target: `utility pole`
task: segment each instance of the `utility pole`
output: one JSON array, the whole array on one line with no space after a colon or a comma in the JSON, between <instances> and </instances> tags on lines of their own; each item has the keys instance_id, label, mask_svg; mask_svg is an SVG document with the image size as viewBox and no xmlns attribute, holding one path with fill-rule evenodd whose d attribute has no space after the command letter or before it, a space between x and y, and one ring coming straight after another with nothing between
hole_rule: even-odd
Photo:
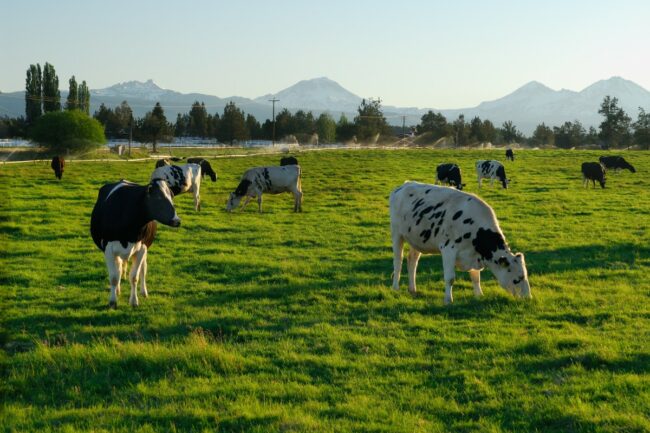
<instances>
[{"instance_id":1,"label":"utility pole","mask_svg":"<svg viewBox=\"0 0 650 433\"><path fill-rule=\"evenodd\" d=\"M279 101L279 100L274 97L268 102L272 102L272 120L273 124L272 137L272 142L274 146L275 144L275 103Z\"/></svg>"},{"instance_id":2,"label":"utility pole","mask_svg":"<svg viewBox=\"0 0 650 433\"><path fill-rule=\"evenodd\" d=\"M404 139L405 137L405 117L407 116L402 116L403 123L402 128L402 135Z\"/></svg>"}]
</instances>

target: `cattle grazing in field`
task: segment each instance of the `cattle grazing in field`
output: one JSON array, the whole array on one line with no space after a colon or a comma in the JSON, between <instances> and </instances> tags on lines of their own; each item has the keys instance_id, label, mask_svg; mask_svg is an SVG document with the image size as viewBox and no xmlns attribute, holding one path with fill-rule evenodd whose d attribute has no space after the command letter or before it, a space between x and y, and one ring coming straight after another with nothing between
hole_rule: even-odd
<instances>
[{"instance_id":1,"label":"cattle grazing in field","mask_svg":"<svg viewBox=\"0 0 650 433\"><path fill-rule=\"evenodd\" d=\"M449 163L445 163L437 166L436 170L437 174L437 178L436 183L447 184L456 187L459 191L466 185L462 183L461 176L461 172L459 167L457 164Z\"/></svg>"},{"instance_id":2,"label":"cattle grazing in field","mask_svg":"<svg viewBox=\"0 0 650 433\"><path fill-rule=\"evenodd\" d=\"M183 158L181 157L169 157L171 158L166 158L160 159L156 161L155 168L163 167L164 166L171 165L172 162L178 162L183 160Z\"/></svg>"},{"instance_id":3,"label":"cattle grazing in field","mask_svg":"<svg viewBox=\"0 0 650 433\"><path fill-rule=\"evenodd\" d=\"M125 269L129 260L133 262L129 278L130 286L130 306L138 306L137 286L140 279L142 296L148 297L146 283L147 261L147 250L152 245L156 231L156 221L174 227L180 226L181 221L176 213L172 199L172 194L166 182L161 179L156 179L144 186L122 180L116 183L108 184L101 187L91 217L90 230L94 243L103 252L109 275L110 288L109 307L117 307L117 297L120 292L120 281L123 265Z\"/></svg>"},{"instance_id":4,"label":"cattle grazing in field","mask_svg":"<svg viewBox=\"0 0 650 433\"><path fill-rule=\"evenodd\" d=\"M257 197L259 213L262 213L262 193L276 194L286 192L291 192L294 197L294 212L302 211L301 169L299 165L290 165L285 166L256 167L248 170L244 173L239 184L234 192L230 194L226 208L227 212L232 212L239 204L242 198L246 195L246 200L242 207L242 211L251 199Z\"/></svg>"},{"instance_id":5,"label":"cattle grazing in field","mask_svg":"<svg viewBox=\"0 0 650 433\"><path fill-rule=\"evenodd\" d=\"M64 171L65 163L64 158L60 156L54 156L51 162L51 167L54 171L55 175L55 177L61 180Z\"/></svg>"},{"instance_id":6,"label":"cattle grazing in field","mask_svg":"<svg viewBox=\"0 0 650 433\"><path fill-rule=\"evenodd\" d=\"M290 156L286 157L282 157L280 161L280 166L294 165L298 165L298 160L293 156Z\"/></svg>"},{"instance_id":7,"label":"cattle grazing in field","mask_svg":"<svg viewBox=\"0 0 650 433\"><path fill-rule=\"evenodd\" d=\"M196 211L200 211L200 196L201 174L201 168L199 164L190 164L180 165L166 165L155 169L151 176L151 180L156 179L162 179L166 181L174 196L189 191L193 192L194 202L194 207Z\"/></svg>"},{"instance_id":8,"label":"cattle grazing in field","mask_svg":"<svg viewBox=\"0 0 650 433\"><path fill-rule=\"evenodd\" d=\"M616 172L623 169L626 169L633 173L637 172L634 167L626 161L623 157L619 156L601 156L599 159L600 164L607 170L611 170L612 168Z\"/></svg>"},{"instance_id":9,"label":"cattle grazing in field","mask_svg":"<svg viewBox=\"0 0 650 433\"><path fill-rule=\"evenodd\" d=\"M503 188L507 190L510 179L507 179L504 166L499 161L493 160L478 160L476 163L476 168L478 180L478 186L480 189L483 178L490 178L490 184L491 186L496 178L501 182Z\"/></svg>"},{"instance_id":10,"label":"cattle grazing in field","mask_svg":"<svg viewBox=\"0 0 650 433\"><path fill-rule=\"evenodd\" d=\"M207 174L214 183L217 179L217 173L213 169L208 161L203 158L197 157L195 158L188 158L187 161L188 163L199 164L201 167L201 172L202 178Z\"/></svg>"},{"instance_id":11,"label":"cattle grazing in field","mask_svg":"<svg viewBox=\"0 0 650 433\"><path fill-rule=\"evenodd\" d=\"M592 162L583 162L581 168L583 176L583 186L588 187L589 180L591 180L594 188L595 188L595 181L598 181L602 188L605 188L606 177L604 168L600 163Z\"/></svg>"},{"instance_id":12,"label":"cattle grazing in field","mask_svg":"<svg viewBox=\"0 0 650 433\"><path fill-rule=\"evenodd\" d=\"M404 242L408 243L410 247L407 259L409 290L413 295L416 291L416 274L418 262L422 253L426 254L440 252L442 256L445 291L444 304L453 302L452 288L455 278L455 267L470 274L475 296L481 296L480 271L486 267L490 269L502 287L515 296L531 297L526 266L523 254L519 253L515 254L509 249L492 208L477 196L449 188L413 182L407 182L391 192L389 201L392 241L394 260L393 289L399 290L399 282L402 263Z\"/></svg>"},{"instance_id":13,"label":"cattle grazing in field","mask_svg":"<svg viewBox=\"0 0 650 433\"><path fill-rule=\"evenodd\" d=\"M506 160L514 161L514 153L512 149L506 149L505 156L506 156Z\"/></svg>"}]
</instances>

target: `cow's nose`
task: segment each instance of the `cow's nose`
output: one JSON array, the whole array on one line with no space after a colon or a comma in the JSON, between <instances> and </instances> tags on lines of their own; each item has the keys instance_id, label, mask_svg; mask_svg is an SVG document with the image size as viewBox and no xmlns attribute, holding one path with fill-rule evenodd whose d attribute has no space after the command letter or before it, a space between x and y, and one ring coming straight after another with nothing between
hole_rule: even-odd
<instances>
[{"instance_id":1,"label":"cow's nose","mask_svg":"<svg viewBox=\"0 0 650 433\"><path fill-rule=\"evenodd\" d=\"M172 219L171 224L171 226L174 227L179 227L181 224L181 219L177 216L176 216Z\"/></svg>"}]
</instances>

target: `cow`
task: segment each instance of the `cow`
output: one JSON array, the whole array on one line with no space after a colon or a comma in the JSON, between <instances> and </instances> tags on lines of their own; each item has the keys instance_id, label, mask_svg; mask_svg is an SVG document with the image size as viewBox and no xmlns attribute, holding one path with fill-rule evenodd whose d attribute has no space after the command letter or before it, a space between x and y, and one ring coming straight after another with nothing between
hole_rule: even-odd
<instances>
[{"instance_id":1,"label":"cow","mask_svg":"<svg viewBox=\"0 0 650 433\"><path fill-rule=\"evenodd\" d=\"M166 165L155 169L151 176L151 180L156 179L162 179L166 181L174 196L189 191L193 192L194 202L194 207L196 211L200 211L200 195L201 173L201 168L199 164L190 164L180 165Z\"/></svg>"},{"instance_id":2,"label":"cow","mask_svg":"<svg viewBox=\"0 0 650 433\"><path fill-rule=\"evenodd\" d=\"M514 153L512 149L508 148L505 153L506 159L507 160L514 161Z\"/></svg>"},{"instance_id":3,"label":"cow","mask_svg":"<svg viewBox=\"0 0 650 433\"><path fill-rule=\"evenodd\" d=\"M166 182L162 179L154 179L147 185L140 185L123 180L115 183L107 184L101 187L91 215L90 230L93 241L103 253L108 270L110 286L109 307L117 308L117 297L120 292L120 280L123 265L125 269L129 260L133 261L129 278L130 286L130 305L134 307L139 305L137 294L138 279L141 279L141 296L147 297L146 277L148 248L152 245L157 228L156 221L172 227L180 227L181 221L176 213L172 199L172 194Z\"/></svg>"},{"instance_id":4,"label":"cow","mask_svg":"<svg viewBox=\"0 0 650 433\"><path fill-rule=\"evenodd\" d=\"M178 162L183 160L183 158L181 157L168 157L170 158L165 158L157 160L155 166L155 168L163 167L164 166L171 165L172 162Z\"/></svg>"},{"instance_id":5,"label":"cow","mask_svg":"<svg viewBox=\"0 0 650 433\"><path fill-rule=\"evenodd\" d=\"M613 169L617 172L622 169L627 169L634 174L636 171L634 167L626 161L623 157L619 156L601 156L599 159L600 164L607 170Z\"/></svg>"},{"instance_id":6,"label":"cow","mask_svg":"<svg viewBox=\"0 0 650 433\"><path fill-rule=\"evenodd\" d=\"M242 175L240 182L235 191L230 194L226 207L226 211L231 212L237 207L244 196L247 197L241 209L243 210L252 197L257 197L258 205L258 211L262 213L262 193L276 194L286 192L291 192L294 197L294 212L302 211L301 169L299 165L290 165L285 166L255 167L248 170Z\"/></svg>"},{"instance_id":7,"label":"cow","mask_svg":"<svg viewBox=\"0 0 650 433\"><path fill-rule=\"evenodd\" d=\"M51 167L54 171L55 175L55 177L61 180L64 171L65 163L64 158L60 156L54 156L51 162Z\"/></svg>"},{"instance_id":8,"label":"cow","mask_svg":"<svg viewBox=\"0 0 650 433\"><path fill-rule=\"evenodd\" d=\"M199 164L201 167L201 171L202 179L206 175L208 175L212 181L212 182L216 182L217 178L217 173L213 169L210 164L206 159L198 157L194 157L192 158L187 158L186 162L190 163Z\"/></svg>"},{"instance_id":9,"label":"cow","mask_svg":"<svg viewBox=\"0 0 650 433\"><path fill-rule=\"evenodd\" d=\"M588 187L589 180L591 180L594 188L595 188L595 181L598 181L601 186L601 188L605 188L606 176L604 167L600 163L594 162L583 162L581 168L583 176L583 186Z\"/></svg>"},{"instance_id":10,"label":"cow","mask_svg":"<svg viewBox=\"0 0 650 433\"><path fill-rule=\"evenodd\" d=\"M389 198L392 242L394 258L393 289L398 291L402 262L404 241L410 246L407 262L410 294L416 294L416 271L420 255L440 252L442 256L445 289L444 304L453 303L452 287L455 279L455 267L470 274L475 296L481 296L480 273L483 268L489 268L501 286L514 296L532 297L523 253L512 253L506 242L493 210L488 204L475 195L446 187L408 181L392 191Z\"/></svg>"},{"instance_id":11,"label":"cow","mask_svg":"<svg viewBox=\"0 0 650 433\"><path fill-rule=\"evenodd\" d=\"M293 156L290 156L286 157L282 157L280 161L280 166L293 165L298 165L298 160Z\"/></svg>"},{"instance_id":12,"label":"cow","mask_svg":"<svg viewBox=\"0 0 650 433\"><path fill-rule=\"evenodd\" d=\"M482 178L490 178L490 185L493 185L494 179L498 179L501 183L504 189L507 189L510 179L507 179L504 166L499 161L493 160L478 160L476 163L476 168L478 180L478 187L481 188Z\"/></svg>"},{"instance_id":13,"label":"cow","mask_svg":"<svg viewBox=\"0 0 650 433\"><path fill-rule=\"evenodd\" d=\"M458 164L448 163L437 165L436 171L437 173L437 178L436 183L447 184L456 187L459 191L466 185L461 182L461 172Z\"/></svg>"}]
</instances>

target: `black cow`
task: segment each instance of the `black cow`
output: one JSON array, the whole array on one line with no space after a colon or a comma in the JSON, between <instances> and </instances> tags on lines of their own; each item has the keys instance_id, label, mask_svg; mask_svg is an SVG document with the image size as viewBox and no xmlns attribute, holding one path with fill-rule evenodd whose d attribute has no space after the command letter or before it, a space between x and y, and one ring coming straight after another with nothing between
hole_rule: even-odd
<instances>
[{"instance_id":1,"label":"black cow","mask_svg":"<svg viewBox=\"0 0 650 433\"><path fill-rule=\"evenodd\" d=\"M213 182L216 182L217 178L217 174L212 168L210 164L206 159L198 157L194 157L192 158L188 158L187 161L189 163L199 164L201 167L201 171L202 179L206 174L210 177Z\"/></svg>"},{"instance_id":2,"label":"black cow","mask_svg":"<svg viewBox=\"0 0 650 433\"><path fill-rule=\"evenodd\" d=\"M447 184L456 187L459 191L466 185L461 183L461 172L458 164L448 163L437 165L437 181L443 184Z\"/></svg>"},{"instance_id":3,"label":"black cow","mask_svg":"<svg viewBox=\"0 0 650 433\"><path fill-rule=\"evenodd\" d=\"M175 210L170 189L164 180L157 179L144 186L122 180L116 183L107 184L101 187L91 217L90 229L93 240L99 249L104 252L105 261L108 268L110 287L109 307L117 307L117 296L120 292L120 279L122 272L122 265L126 267L129 259L133 262L130 274L130 305L135 307L139 304L136 291L139 277L141 280L141 294L146 298L148 294L145 281L147 269L147 249L152 245L156 231L156 221L174 227L180 226L181 222Z\"/></svg>"},{"instance_id":4,"label":"black cow","mask_svg":"<svg viewBox=\"0 0 650 433\"><path fill-rule=\"evenodd\" d=\"M298 160L293 156L290 156L286 157L282 157L280 162L280 166L293 165L299 165Z\"/></svg>"},{"instance_id":5,"label":"black cow","mask_svg":"<svg viewBox=\"0 0 650 433\"><path fill-rule=\"evenodd\" d=\"M597 180L600 184L602 188L605 188L606 177L605 176L605 171L603 167L600 163L592 162L583 162L581 168L583 176L583 186L588 187L588 181L591 180L595 189L595 181Z\"/></svg>"},{"instance_id":6,"label":"black cow","mask_svg":"<svg viewBox=\"0 0 650 433\"><path fill-rule=\"evenodd\" d=\"M55 177L61 181L64 170L65 162L63 157L59 156L54 156L51 162L51 167L54 171L55 175Z\"/></svg>"},{"instance_id":7,"label":"black cow","mask_svg":"<svg viewBox=\"0 0 650 433\"><path fill-rule=\"evenodd\" d=\"M506 149L506 154L505 152L506 160L508 160L514 161L514 153L512 149Z\"/></svg>"},{"instance_id":8,"label":"black cow","mask_svg":"<svg viewBox=\"0 0 650 433\"><path fill-rule=\"evenodd\" d=\"M181 157L169 157L171 158L166 158L160 159L156 161L155 168L157 168L162 167L167 165L171 165L171 162L178 162L183 160L183 158Z\"/></svg>"},{"instance_id":9,"label":"black cow","mask_svg":"<svg viewBox=\"0 0 650 433\"><path fill-rule=\"evenodd\" d=\"M623 157L619 156L601 156L599 159L601 165L607 170L613 169L617 172L622 169L627 169L634 174L636 171L634 167L626 161Z\"/></svg>"}]
</instances>

